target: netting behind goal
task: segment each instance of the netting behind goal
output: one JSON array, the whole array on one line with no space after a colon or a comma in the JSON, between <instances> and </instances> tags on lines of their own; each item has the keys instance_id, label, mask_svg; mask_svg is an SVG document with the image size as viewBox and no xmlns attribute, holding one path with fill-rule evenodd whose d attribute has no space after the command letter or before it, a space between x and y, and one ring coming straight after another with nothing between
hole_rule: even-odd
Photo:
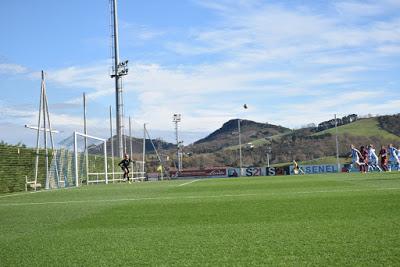
<instances>
[{"instance_id":1,"label":"netting behind goal","mask_svg":"<svg viewBox=\"0 0 400 267\"><path fill-rule=\"evenodd\" d=\"M133 134L138 137L140 134L140 130L135 127L133 132L129 135L123 135L123 144L125 153L127 154L132 161L129 167L129 180L139 180L143 181L146 177L145 160L145 154L146 150L145 147L146 143L143 138L134 137ZM120 182L125 180L123 177L123 172L119 164L121 162L121 158L115 153L116 144L117 144L115 135L111 142L107 142L107 151L109 159L109 169L108 167L109 175L109 182ZM110 156L114 154L114 157Z\"/></svg>"},{"instance_id":2,"label":"netting behind goal","mask_svg":"<svg viewBox=\"0 0 400 267\"><path fill-rule=\"evenodd\" d=\"M143 126L133 121L133 129L129 137L127 135L126 142L126 151L130 156L133 161L131 173L131 178L135 180L144 180L146 175L146 137Z\"/></svg>"},{"instance_id":3,"label":"netting behind goal","mask_svg":"<svg viewBox=\"0 0 400 267\"><path fill-rule=\"evenodd\" d=\"M74 133L72 136L60 142L59 146L52 160L50 167L50 173L49 178L50 188L55 188L77 186L82 184L101 183L108 183L107 158L106 140L92 136L79 133Z\"/></svg>"}]
</instances>

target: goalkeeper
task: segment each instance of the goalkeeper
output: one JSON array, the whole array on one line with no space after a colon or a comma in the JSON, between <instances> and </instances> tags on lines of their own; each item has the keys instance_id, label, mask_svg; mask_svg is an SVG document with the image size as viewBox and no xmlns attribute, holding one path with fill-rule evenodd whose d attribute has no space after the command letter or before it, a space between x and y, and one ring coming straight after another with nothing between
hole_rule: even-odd
<instances>
[{"instance_id":1,"label":"goalkeeper","mask_svg":"<svg viewBox=\"0 0 400 267\"><path fill-rule=\"evenodd\" d=\"M124 173L123 177L125 182L126 180L130 183L131 183L129 179L129 166L131 162L134 162L129 158L128 154L125 154L124 157L118 165L119 165Z\"/></svg>"}]
</instances>

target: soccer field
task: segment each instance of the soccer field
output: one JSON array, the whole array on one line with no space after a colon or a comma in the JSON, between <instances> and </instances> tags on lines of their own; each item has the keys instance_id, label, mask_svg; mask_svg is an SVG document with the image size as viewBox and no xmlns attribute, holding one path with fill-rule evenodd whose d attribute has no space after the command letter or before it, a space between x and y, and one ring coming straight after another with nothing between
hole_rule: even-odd
<instances>
[{"instance_id":1,"label":"soccer field","mask_svg":"<svg viewBox=\"0 0 400 267\"><path fill-rule=\"evenodd\" d=\"M328 265L400 265L400 173L341 174L219 179L186 180L125 184L95 185L72 189L8 195L0 195L0 266L123 266L161 265L198 266L303 265L323 266Z\"/></svg>"}]
</instances>

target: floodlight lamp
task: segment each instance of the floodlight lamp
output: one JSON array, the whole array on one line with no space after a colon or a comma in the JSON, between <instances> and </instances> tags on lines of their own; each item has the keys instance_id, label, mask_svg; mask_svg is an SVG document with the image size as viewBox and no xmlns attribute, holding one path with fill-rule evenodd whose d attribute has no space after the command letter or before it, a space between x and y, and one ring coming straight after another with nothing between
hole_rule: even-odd
<instances>
[{"instance_id":1,"label":"floodlight lamp","mask_svg":"<svg viewBox=\"0 0 400 267\"><path fill-rule=\"evenodd\" d=\"M173 117L173 121L176 122L180 122L181 120L181 114L174 114Z\"/></svg>"}]
</instances>

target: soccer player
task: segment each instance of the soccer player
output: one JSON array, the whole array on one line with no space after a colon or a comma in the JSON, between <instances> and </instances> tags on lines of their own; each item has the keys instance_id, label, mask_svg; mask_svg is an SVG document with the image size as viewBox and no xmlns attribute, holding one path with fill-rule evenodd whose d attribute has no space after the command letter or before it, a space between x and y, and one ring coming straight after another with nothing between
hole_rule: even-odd
<instances>
[{"instance_id":1,"label":"soccer player","mask_svg":"<svg viewBox=\"0 0 400 267\"><path fill-rule=\"evenodd\" d=\"M398 168L400 172L400 145L397 151L398 151Z\"/></svg>"},{"instance_id":2,"label":"soccer player","mask_svg":"<svg viewBox=\"0 0 400 267\"><path fill-rule=\"evenodd\" d=\"M387 151L385 146L381 146L381 150L379 151L379 155L381 159L380 162L381 167L384 171L388 171L388 166Z\"/></svg>"},{"instance_id":3,"label":"soccer player","mask_svg":"<svg viewBox=\"0 0 400 267\"><path fill-rule=\"evenodd\" d=\"M373 171L377 169L381 172L382 170L379 165L378 162L379 162L378 157L376 154L374 147L371 143L368 147L368 171Z\"/></svg>"},{"instance_id":4,"label":"soccer player","mask_svg":"<svg viewBox=\"0 0 400 267\"><path fill-rule=\"evenodd\" d=\"M352 144L351 145L351 152L352 164L350 166L349 173L353 167L354 168L359 167L361 169L362 162L361 164L360 160L361 154L359 150ZM358 166L354 166L355 163Z\"/></svg>"},{"instance_id":5,"label":"soccer player","mask_svg":"<svg viewBox=\"0 0 400 267\"><path fill-rule=\"evenodd\" d=\"M394 147L393 144L389 144L388 153L389 151L389 171L391 171L391 167L397 165L397 170L400 171L400 164L399 155L398 157L399 150Z\"/></svg>"},{"instance_id":6,"label":"soccer player","mask_svg":"<svg viewBox=\"0 0 400 267\"><path fill-rule=\"evenodd\" d=\"M124 173L123 177L125 182L126 180L130 183L132 182L129 179L129 166L131 162L134 162L129 158L128 154L125 154L124 157L120 163L118 164L121 168Z\"/></svg>"},{"instance_id":7,"label":"soccer player","mask_svg":"<svg viewBox=\"0 0 400 267\"><path fill-rule=\"evenodd\" d=\"M360 171L361 173L365 173L367 172L368 158L368 153L367 148L366 150L364 146L361 146L359 152L360 152L360 156L359 161L361 163L360 166Z\"/></svg>"},{"instance_id":8,"label":"soccer player","mask_svg":"<svg viewBox=\"0 0 400 267\"><path fill-rule=\"evenodd\" d=\"M300 173L301 174L305 174L303 170L299 167L297 162L294 160L293 161L293 171L295 175L296 173L296 175Z\"/></svg>"}]
</instances>

